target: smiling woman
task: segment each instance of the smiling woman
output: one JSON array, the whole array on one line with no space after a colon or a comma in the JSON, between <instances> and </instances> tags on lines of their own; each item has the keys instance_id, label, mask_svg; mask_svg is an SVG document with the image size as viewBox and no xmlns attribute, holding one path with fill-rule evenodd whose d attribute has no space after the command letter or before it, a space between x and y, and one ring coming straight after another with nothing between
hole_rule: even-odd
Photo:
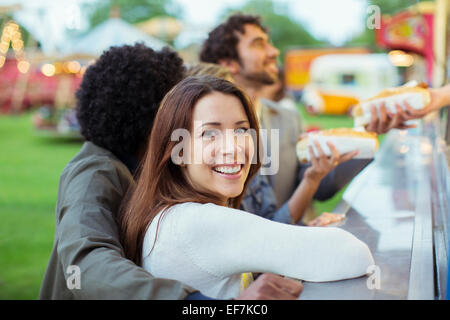
<instances>
[{"instance_id":1,"label":"smiling woman","mask_svg":"<svg viewBox=\"0 0 450 320\"><path fill-rule=\"evenodd\" d=\"M254 146L259 144L259 125L250 102L246 95L229 81L212 77L188 77L173 88L162 101L156 117L154 126L150 135L149 145L143 161L136 187L125 206L122 224L123 239L126 255L140 265L142 244L146 229L156 215L162 210L183 202L212 203L238 208L242 197L250 178L254 176L260 167L259 153L254 153ZM190 142L182 144L186 147L180 151L192 155L187 157L183 153L183 163L173 162L173 151L179 142L173 140L173 133L180 129L189 130ZM246 131L251 128L257 133L254 142ZM240 165L239 172L230 175L223 171L232 171L236 165ZM243 142L239 135L247 137ZM220 138L225 132L225 139Z\"/></svg>"},{"instance_id":2,"label":"smiling woman","mask_svg":"<svg viewBox=\"0 0 450 320\"><path fill-rule=\"evenodd\" d=\"M237 197L242 193L244 184L249 174L250 164L254 154L254 145L249 132L250 124L243 105L236 96L215 91L198 100L193 112L193 119L194 127L190 129L193 133L190 146L187 151L191 156L191 161L186 166L186 175L195 188L204 192L210 192L221 197L223 206L227 204L228 199ZM202 154L202 161L194 161L193 155Z\"/></svg>"},{"instance_id":3,"label":"smiling woman","mask_svg":"<svg viewBox=\"0 0 450 320\"><path fill-rule=\"evenodd\" d=\"M213 298L235 298L252 282L250 272L268 272L310 281L330 281L362 276L374 261L367 246L352 235L338 228L310 228L277 223L237 209L249 182L260 167L259 145L259 128L253 108L245 94L230 82L212 77L188 77L175 86L165 97L157 114L147 150L136 185L124 207L122 226L122 240L127 256L142 266L156 277L178 280ZM184 162L172 161L173 151L179 141L173 141L173 132L179 128L190 132L182 150Z\"/></svg>"}]
</instances>

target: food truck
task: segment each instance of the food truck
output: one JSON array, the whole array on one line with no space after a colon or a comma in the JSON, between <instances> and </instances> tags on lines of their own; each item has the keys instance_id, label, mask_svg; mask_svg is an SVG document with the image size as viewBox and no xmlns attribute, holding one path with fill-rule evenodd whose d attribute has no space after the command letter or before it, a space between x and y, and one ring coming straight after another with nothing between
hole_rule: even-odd
<instances>
[{"instance_id":1,"label":"food truck","mask_svg":"<svg viewBox=\"0 0 450 320\"><path fill-rule=\"evenodd\" d=\"M311 63L309 74L309 83L303 88L302 102L310 113L331 114L345 114L362 99L366 99L372 97L385 88L394 87L400 85L400 78L397 69L391 62L387 54L332 54L320 56Z\"/></svg>"},{"instance_id":2,"label":"food truck","mask_svg":"<svg viewBox=\"0 0 450 320\"><path fill-rule=\"evenodd\" d=\"M311 64L315 59L323 55L334 54L360 54L369 53L369 50L365 48L357 48L346 47L342 48L299 48L288 50L285 54L284 58L285 78L286 86L289 91L293 92L296 96L300 96L305 86L310 80L310 73L309 73Z\"/></svg>"}]
</instances>

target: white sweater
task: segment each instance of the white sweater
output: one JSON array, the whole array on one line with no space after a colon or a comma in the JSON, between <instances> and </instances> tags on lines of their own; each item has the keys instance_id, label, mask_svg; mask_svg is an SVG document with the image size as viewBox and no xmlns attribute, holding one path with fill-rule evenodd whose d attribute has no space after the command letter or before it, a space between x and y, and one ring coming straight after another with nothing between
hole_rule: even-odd
<instances>
[{"instance_id":1,"label":"white sweater","mask_svg":"<svg viewBox=\"0 0 450 320\"><path fill-rule=\"evenodd\" d=\"M375 263L367 245L346 231L336 228L302 227L274 222L243 211L210 204L185 203L176 205L165 212L162 217L160 212L152 221L145 236L143 246L143 267L156 277L177 280L199 290L204 294L213 298L225 299L236 298L239 294L241 272L268 272L313 282L332 281L358 277L366 274L368 267ZM156 243L155 238L156 227L161 216Z\"/></svg>"}]
</instances>

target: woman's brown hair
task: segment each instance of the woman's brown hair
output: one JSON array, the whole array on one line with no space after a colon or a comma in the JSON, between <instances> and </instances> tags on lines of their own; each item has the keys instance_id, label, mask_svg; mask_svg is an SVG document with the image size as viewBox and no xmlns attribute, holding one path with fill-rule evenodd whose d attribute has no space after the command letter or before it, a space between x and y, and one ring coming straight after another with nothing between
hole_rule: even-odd
<instances>
[{"instance_id":1,"label":"woman's brown hair","mask_svg":"<svg viewBox=\"0 0 450 320\"><path fill-rule=\"evenodd\" d=\"M242 104L252 129L256 132L255 151L256 162L252 160L248 176L244 184L243 192L237 197L229 200L229 207L238 208L250 180L257 172L261 166L259 144L259 125L252 105L245 93L229 81L209 76L186 78L169 91L162 101L156 116L150 136L148 147L140 166L136 186L128 196L122 206L121 227L121 240L127 257L140 266L142 258L142 245L147 228L157 214L162 210L166 210L174 205L187 202L212 203L221 204L220 200L216 196L195 190L183 173L181 167L173 162L171 157L173 148L180 142L171 140L172 133L177 129L184 129L191 130L193 110L198 101L203 97L215 91L232 95L238 98Z\"/></svg>"}]
</instances>

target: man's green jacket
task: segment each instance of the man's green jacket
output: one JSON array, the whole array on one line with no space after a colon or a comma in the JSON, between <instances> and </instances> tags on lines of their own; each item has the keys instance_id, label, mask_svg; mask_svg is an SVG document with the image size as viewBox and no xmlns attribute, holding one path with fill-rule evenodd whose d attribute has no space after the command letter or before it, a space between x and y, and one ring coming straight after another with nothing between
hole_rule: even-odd
<instances>
[{"instance_id":1,"label":"man's green jacket","mask_svg":"<svg viewBox=\"0 0 450 320\"><path fill-rule=\"evenodd\" d=\"M54 243L48 267L39 294L39 299L183 299L195 290L176 281L156 278L124 257L124 252L119 240L119 231L116 219L121 201L129 187L134 183L133 177L126 165L110 152L90 142L85 142L79 153L68 163L60 177L56 210L56 227Z\"/></svg>"}]
</instances>

